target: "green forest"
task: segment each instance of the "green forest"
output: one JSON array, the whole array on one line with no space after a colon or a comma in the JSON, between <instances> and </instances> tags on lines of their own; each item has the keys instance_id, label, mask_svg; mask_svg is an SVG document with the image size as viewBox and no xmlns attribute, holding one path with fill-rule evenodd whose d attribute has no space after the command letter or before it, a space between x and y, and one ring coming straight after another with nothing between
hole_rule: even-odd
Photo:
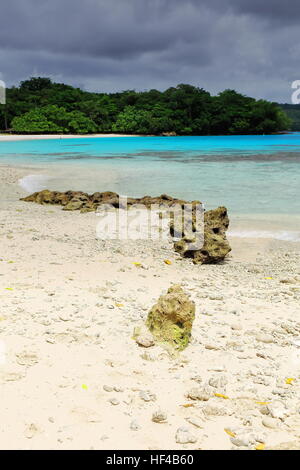
<instances>
[{"instance_id":1,"label":"green forest","mask_svg":"<svg viewBox=\"0 0 300 470\"><path fill-rule=\"evenodd\" d=\"M281 108L287 115L290 118L291 122L290 130L293 131L300 131L300 105L292 104L281 104L280 106Z\"/></svg>"},{"instance_id":2,"label":"green forest","mask_svg":"<svg viewBox=\"0 0 300 470\"><path fill-rule=\"evenodd\" d=\"M69 134L113 133L162 135L170 133L176 135L267 134L289 130L292 126L292 122L278 104L245 96L233 90L226 90L214 96L203 89L186 84L179 84L164 91L152 90L140 92L132 90L115 93L92 93L64 84L52 82L49 78L37 78L21 81L20 86L7 89L6 105L0 105L0 130L23 134L45 134L58 133Z\"/></svg>"}]
</instances>

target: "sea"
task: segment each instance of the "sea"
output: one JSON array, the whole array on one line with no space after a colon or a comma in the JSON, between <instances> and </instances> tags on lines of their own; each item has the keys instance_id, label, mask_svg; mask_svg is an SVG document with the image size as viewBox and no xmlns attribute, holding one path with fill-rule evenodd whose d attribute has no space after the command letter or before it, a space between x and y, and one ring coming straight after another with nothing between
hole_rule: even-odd
<instances>
[{"instance_id":1,"label":"sea","mask_svg":"<svg viewBox=\"0 0 300 470\"><path fill-rule=\"evenodd\" d=\"M134 136L124 137L102 137L43 139L0 142L0 165L27 168L27 175L18 182L27 194L43 189L60 190L81 190L89 193L107 191L114 191L123 195L138 197L146 195L156 196L163 193L186 200L200 200L207 210L220 206L227 206L230 217L241 222L234 235L242 237L266 238L270 237L291 241L300 241L300 133L274 135L151 137Z\"/></svg>"}]
</instances>

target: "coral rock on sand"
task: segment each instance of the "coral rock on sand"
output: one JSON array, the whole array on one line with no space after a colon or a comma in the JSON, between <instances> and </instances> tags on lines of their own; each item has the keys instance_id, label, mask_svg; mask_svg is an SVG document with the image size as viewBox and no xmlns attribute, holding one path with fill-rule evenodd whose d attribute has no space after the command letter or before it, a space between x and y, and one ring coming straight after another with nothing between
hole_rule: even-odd
<instances>
[{"instance_id":1,"label":"coral rock on sand","mask_svg":"<svg viewBox=\"0 0 300 470\"><path fill-rule=\"evenodd\" d=\"M229 224L227 210L224 206L204 213L204 226L197 220L196 213L196 206L202 204L198 201L189 202L174 198L163 193L161 196L155 197L145 196L141 198L127 198L127 204L129 208L135 204L141 204L148 208L154 205L166 208L186 208L185 204L190 204L192 208L190 215L186 216L185 212L186 221L182 224L183 220L176 219L171 213L170 234L178 238L174 245L175 251L181 254L183 257L192 258L195 264L217 263L223 260L231 250L230 246L226 238L226 234ZM87 212L96 211L103 205L109 205L115 208L121 208L121 204L119 194L112 192L105 192L101 193L97 192L91 195L78 191L71 191L63 192L44 190L21 199L27 202L35 202L43 205L50 204L63 206L63 210L68 211L74 211L79 210L83 213Z\"/></svg>"},{"instance_id":2,"label":"coral rock on sand","mask_svg":"<svg viewBox=\"0 0 300 470\"><path fill-rule=\"evenodd\" d=\"M119 208L120 204L119 194L112 192L97 192L91 195L78 191L71 191L63 192L44 190L20 199L27 202L33 202L44 205L48 204L64 206L64 210L80 210L81 212L92 211L96 211L99 206L104 205L111 205L116 208ZM145 196L141 198L127 198L128 207L134 204L142 204L148 208L155 204L171 207L175 204L183 205L187 201L180 200L164 194L160 196L156 197Z\"/></svg>"},{"instance_id":3,"label":"coral rock on sand","mask_svg":"<svg viewBox=\"0 0 300 470\"><path fill-rule=\"evenodd\" d=\"M135 326L133 337L138 345L145 348L148 348L154 345L154 339L152 335L146 327L145 325L141 325L136 327Z\"/></svg>"},{"instance_id":4,"label":"coral rock on sand","mask_svg":"<svg viewBox=\"0 0 300 470\"><path fill-rule=\"evenodd\" d=\"M217 263L223 260L231 250L229 243L226 237L226 232L229 226L229 220L226 207L219 207L219 208L205 212L204 215L204 228L198 234L202 235L202 239L200 239L200 248L193 249L193 242L195 241L197 234L197 230L194 219L193 222L193 231L194 237L191 237L191 234L187 233L183 233L183 238L174 244L175 251L179 252L182 256L192 258L195 264ZM171 230L176 230L172 224L171 226Z\"/></svg>"},{"instance_id":5,"label":"coral rock on sand","mask_svg":"<svg viewBox=\"0 0 300 470\"><path fill-rule=\"evenodd\" d=\"M196 443L197 441L197 437L192 434L189 430L188 428L182 427L177 430L175 438L177 443L180 444L189 444Z\"/></svg>"},{"instance_id":6,"label":"coral rock on sand","mask_svg":"<svg viewBox=\"0 0 300 470\"><path fill-rule=\"evenodd\" d=\"M177 136L176 132L172 131L173 132L165 132L161 133L161 136L168 137L170 137Z\"/></svg>"},{"instance_id":7,"label":"coral rock on sand","mask_svg":"<svg viewBox=\"0 0 300 470\"><path fill-rule=\"evenodd\" d=\"M195 316L195 304L178 284L168 289L167 294L160 297L157 303L152 308L148 315L147 321L146 323L150 331L157 340L163 343L166 343L178 350L183 350L188 344L190 339L192 326Z\"/></svg>"},{"instance_id":8,"label":"coral rock on sand","mask_svg":"<svg viewBox=\"0 0 300 470\"><path fill-rule=\"evenodd\" d=\"M167 414L164 412L160 410L159 410L155 412L154 412L152 416L152 421L156 423L166 423L167 421Z\"/></svg>"}]
</instances>

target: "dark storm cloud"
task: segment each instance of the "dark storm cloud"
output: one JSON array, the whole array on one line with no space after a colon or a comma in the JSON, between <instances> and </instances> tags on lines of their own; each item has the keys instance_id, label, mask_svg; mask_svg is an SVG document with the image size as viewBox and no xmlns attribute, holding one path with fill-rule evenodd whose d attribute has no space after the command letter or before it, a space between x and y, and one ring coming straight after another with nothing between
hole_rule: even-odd
<instances>
[{"instance_id":1,"label":"dark storm cloud","mask_svg":"<svg viewBox=\"0 0 300 470\"><path fill-rule=\"evenodd\" d=\"M263 2L255 0L80 0L11 0L1 5L0 48L0 78L11 84L33 75L44 75L93 90L108 91L127 89L165 88L181 82L191 83L206 88L213 93L229 87L254 96L286 101L290 99L290 83L299 78L297 67L300 57L298 34L300 2L271 0Z\"/></svg>"},{"instance_id":2,"label":"dark storm cloud","mask_svg":"<svg viewBox=\"0 0 300 470\"><path fill-rule=\"evenodd\" d=\"M278 0L268 0L270 1L254 0L250 1L246 0L229 0L229 2L232 6L237 12L242 13L251 14L259 18L263 18L271 23L278 23L282 25L292 23L299 23L300 7L300 2L297 0L290 0L286 1Z\"/></svg>"},{"instance_id":3,"label":"dark storm cloud","mask_svg":"<svg viewBox=\"0 0 300 470\"><path fill-rule=\"evenodd\" d=\"M279 22L280 24L289 23L298 23L300 12L300 4L299 0L252 0L210 0L204 1L192 0L188 0L188 3L192 3L196 7L201 4L206 4L211 8L217 9L219 13L230 12L241 14L247 14L255 16L257 18L263 19L270 23L274 23ZM176 4L177 0L175 0Z\"/></svg>"},{"instance_id":4,"label":"dark storm cloud","mask_svg":"<svg viewBox=\"0 0 300 470\"><path fill-rule=\"evenodd\" d=\"M11 21L5 21L0 30L0 43L3 47L17 49L44 50L55 53L64 53L83 54L99 57L110 57L118 59L137 56L143 53L164 50L176 45L177 41L191 42L203 36L201 30L196 29L199 18L195 19L193 9L184 11L182 4L162 0L149 2L141 0L84 0L51 0L51 2L42 0L14 0L4 6L1 13ZM170 10L161 11L161 5L169 6ZM185 21L176 13L184 13Z\"/></svg>"}]
</instances>

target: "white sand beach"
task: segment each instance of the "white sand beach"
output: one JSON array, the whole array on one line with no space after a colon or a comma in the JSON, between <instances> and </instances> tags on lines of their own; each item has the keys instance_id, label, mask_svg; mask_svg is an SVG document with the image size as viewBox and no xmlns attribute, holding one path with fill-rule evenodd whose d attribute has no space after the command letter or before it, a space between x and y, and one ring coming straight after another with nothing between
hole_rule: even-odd
<instances>
[{"instance_id":1,"label":"white sand beach","mask_svg":"<svg viewBox=\"0 0 300 470\"><path fill-rule=\"evenodd\" d=\"M11 141L37 140L60 139L88 138L122 137L139 137L138 135L116 134L90 134L82 135L78 134L74 135L70 134L30 134L26 135L12 134L0 134L0 142Z\"/></svg>"},{"instance_id":2,"label":"white sand beach","mask_svg":"<svg viewBox=\"0 0 300 470\"><path fill-rule=\"evenodd\" d=\"M0 449L259 449L300 447L300 321L299 312L300 290L300 243L264 238L230 238L233 252L223 264L197 266L175 254L170 243L135 241L101 241L96 238L96 213L63 212L60 207L38 205L18 200L27 193L18 185L18 180L32 172L25 169L0 167L0 299L0 376L1 396ZM174 357L158 344L148 349L138 346L133 339L133 330L147 315L153 304L173 283L180 283L196 304L196 314L190 346ZM164 423L152 422L152 415L159 410L167 415ZM178 431L182 433L187 437L186 444L179 443ZM198 400L188 398L189 392L196 388Z\"/></svg>"}]
</instances>

